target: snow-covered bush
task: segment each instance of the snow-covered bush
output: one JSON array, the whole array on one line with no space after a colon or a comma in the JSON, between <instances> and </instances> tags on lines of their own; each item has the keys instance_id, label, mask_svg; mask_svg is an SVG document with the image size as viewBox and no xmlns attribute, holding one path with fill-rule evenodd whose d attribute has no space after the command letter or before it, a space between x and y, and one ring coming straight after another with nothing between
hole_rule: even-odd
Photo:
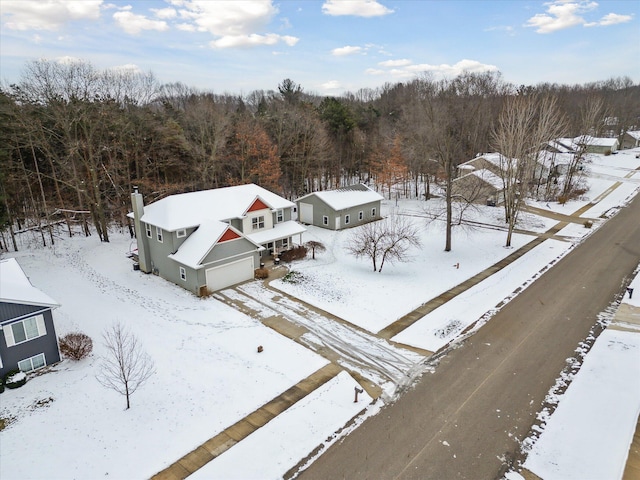
<instances>
[{"instance_id":1,"label":"snow-covered bush","mask_svg":"<svg viewBox=\"0 0 640 480\"><path fill-rule=\"evenodd\" d=\"M11 389L15 389L20 387L24 385L27 381L27 377L25 373L17 369L9 371L5 374L4 379L4 384L7 388Z\"/></svg>"},{"instance_id":2,"label":"snow-covered bush","mask_svg":"<svg viewBox=\"0 0 640 480\"><path fill-rule=\"evenodd\" d=\"M88 356L92 352L93 346L92 339L86 334L79 332L73 332L59 338L59 344L60 352L67 358L78 361Z\"/></svg>"}]
</instances>

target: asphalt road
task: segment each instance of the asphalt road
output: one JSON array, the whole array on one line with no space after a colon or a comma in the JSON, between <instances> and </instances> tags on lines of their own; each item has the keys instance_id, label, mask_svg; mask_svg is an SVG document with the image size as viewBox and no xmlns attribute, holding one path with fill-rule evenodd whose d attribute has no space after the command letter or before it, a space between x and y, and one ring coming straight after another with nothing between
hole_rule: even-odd
<instances>
[{"instance_id":1,"label":"asphalt road","mask_svg":"<svg viewBox=\"0 0 640 480\"><path fill-rule=\"evenodd\" d=\"M605 310L622 292L624 279L629 277L640 261L640 196L604 225L508 304L474 335L443 357L434 373L427 373L413 388L362 425L340 442L331 447L298 477L304 480L356 479L500 479L520 450L520 442L528 435L547 393L579 345L597 322L597 314Z\"/></svg>"}]
</instances>

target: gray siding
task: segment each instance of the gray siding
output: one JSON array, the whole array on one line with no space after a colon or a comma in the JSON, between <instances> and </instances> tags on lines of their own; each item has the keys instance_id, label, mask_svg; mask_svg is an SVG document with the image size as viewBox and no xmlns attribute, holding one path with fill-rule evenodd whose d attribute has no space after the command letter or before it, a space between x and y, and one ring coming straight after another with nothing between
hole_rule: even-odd
<instances>
[{"instance_id":1,"label":"gray siding","mask_svg":"<svg viewBox=\"0 0 640 480\"><path fill-rule=\"evenodd\" d=\"M312 224L319 227L336 230L336 218L340 217L340 229L349 228L380 219L380 209L381 201L372 202L365 204L338 211L335 210L315 195L310 195L298 202L298 210L300 210L300 204L304 203L313 205L313 220ZM328 217L328 225L324 225L323 220L324 215ZM348 224L345 223L345 216L348 215L350 220ZM359 218L359 212L363 211L363 217L361 221ZM372 215L372 208L376 208L376 215Z\"/></svg>"},{"instance_id":2,"label":"gray siding","mask_svg":"<svg viewBox=\"0 0 640 480\"><path fill-rule=\"evenodd\" d=\"M47 307L31 305L19 304L12 303L2 302L0 304L0 322L4 322L8 320L17 319L30 314L34 314L41 311Z\"/></svg>"},{"instance_id":3,"label":"gray siding","mask_svg":"<svg viewBox=\"0 0 640 480\"><path fill-rule=\"evenodd\" d=\"M51 309L47 309L42 313L45 323L46 335L9 347L8 348L4 334L0 332L0 356L2 359L2 367L0 367L0 377L9 371L17 368L19 362L23 360L39 354L44 353L46 365L54 364L60 360L58 345ZM3 327L15 323L8 320L1 323ZM3 302L0 306L7 306ZM43 307L38 307L41 312Z\"/></svg>"}]
</instances>

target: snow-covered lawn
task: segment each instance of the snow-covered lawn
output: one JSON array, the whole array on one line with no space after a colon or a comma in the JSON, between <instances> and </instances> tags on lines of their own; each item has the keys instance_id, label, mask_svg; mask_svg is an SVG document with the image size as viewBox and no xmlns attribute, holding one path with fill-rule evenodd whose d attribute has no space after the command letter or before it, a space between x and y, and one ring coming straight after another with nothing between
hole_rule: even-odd
<instances>
[{"instance_id":1,"label":"snow-covered lawn","mask_svg":"<svg viewBox=\"0 0 640 480\"><path fill-rule=\"evenodd\" d=\"M28 246L7 255L16 257L34 285L63 305L53 312L59 335L79 329L94 339L94 356L77 363L65 360L44 375L30 379L24 387L0 394L0 417L13 420L0 434L0 475L1 479L60 478L148 478L328 363L325 359L212 298L200 299L158 277L133 271L125 255L132 242L126 235L114 232L110 244L102 244L94 237L60 238L53 249ZM306 280L297 284L272 282L287 292L374 333L426 301L488 267L534 237L515 234L512 249L503 248L506 232L490 229L455 228L452 252L445 253L442 222L424 219L424 204L435 204L438 200L385 202L383 212L392 210L419 215L413 217L421 229L423 247L412 251L411 262L385 266L383 273L373 273L367 260L350 258L343 249L353 231L333 232L311 228L303 240L319 240L327 246L327 251L293 266ZM272 478L280 476L347 422L366 402L353 403L354 379L342 374L206 466L199 474L203 478L229 478L231 470L253 475L253 470L235 470L257 465ZM507 269L435 311L398 336L396 340L434 350L454 337L433 335L452 319L469 326L572 247L573 243L553 240L545 242ZM136 335L155 362L157 374L132 397L132 409L124 410L124 398L100 385L95 378L103 351L101 333L115 322L125 323ZM598 159L610 167L590 166L599 176L586 196L591 201L640 164L633 151ZM593 217L616 210L639 186L637 173L584 215ZM526 214L520 227L542 232L557 222ZM482 207L475 214L478 221L499 225L500 208ZM568 227L559 233L579 240L591 231L580 225ZM551 210L570 213L585 204L585 200L565 205L550 204ZM25 456L25 446L38 455ZM465 301L465 313L460 310L459 301ZM257 345L264 345L264 352L256 353Z\"/></svg>"}]
</instances>

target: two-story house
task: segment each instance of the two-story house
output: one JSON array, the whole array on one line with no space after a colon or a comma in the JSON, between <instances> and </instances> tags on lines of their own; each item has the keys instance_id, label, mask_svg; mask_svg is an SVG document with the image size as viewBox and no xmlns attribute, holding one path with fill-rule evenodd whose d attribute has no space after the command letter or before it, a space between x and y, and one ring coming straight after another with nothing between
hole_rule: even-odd
<instances>
[{"instance_id":1,"label":"two-story house","mask_svg":"<svg viewBox=\"0 0 640 480\"><path fill-rule=\"evenodd\" d=\"M202 295L254 278L254 272L265 258L292 247L295 239L302 244L302 234L306 229L291 218L295 204L255 184L248 184L216 189L172 195L144 207L142 195L136 191L132 195L133 212L128 215L134 219L137 242L139 269L144 272L156 274L198 295Z\"/></svg>"},{"instance_id":2,"label":"two-story house","mask_svg":"<svg viewBox=\"0 0 640 480\"><path fill-rule=\"evenodd\" d=\"M14 258L0 260L0 328L2 332L0 336L0 377L11 370L18 369L28 372L56 363L60 360L60 356L57 338L52 315L52 310L60 305L46 294L33 286L18 263Z\"/></svg>"}]
</instances>

